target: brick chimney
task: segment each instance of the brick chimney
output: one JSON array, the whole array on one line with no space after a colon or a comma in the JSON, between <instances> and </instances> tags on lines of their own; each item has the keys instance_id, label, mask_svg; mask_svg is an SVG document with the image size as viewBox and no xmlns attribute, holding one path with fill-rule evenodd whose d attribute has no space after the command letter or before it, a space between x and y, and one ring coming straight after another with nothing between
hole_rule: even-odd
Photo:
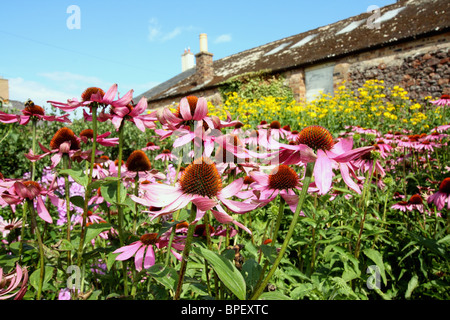
<instances>
[{"instance_id":1,"label":"brick chimney","mask_svg":"<svg viewBox=\"0 0 450 320\"><path fill-rule=\"evenodd\" d=\"M3 100L9 100L9 87L8 80L1 77L0 78L0 98Z\"/></svg>"},{"instance_id":2,"label":"brick chimney","mask_svg":"<svg viewBox=\"0 0 450 320\"><path fill-rule=\"evenodd\" d=\"M213 64L213 54L208 52L207 35L203 33L204 34L200 34L200 52L195 55L196 61L196 70L195 81L197 85L203 84L208 81L212 79L214 75Z\"/></svg>"}]
</instances>

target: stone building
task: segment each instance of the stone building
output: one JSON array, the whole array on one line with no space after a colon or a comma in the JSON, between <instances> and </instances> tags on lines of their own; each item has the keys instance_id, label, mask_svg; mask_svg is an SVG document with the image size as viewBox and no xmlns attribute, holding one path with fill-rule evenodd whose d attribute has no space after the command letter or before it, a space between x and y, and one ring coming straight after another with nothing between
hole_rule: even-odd
<instances>
[{"instance_id":1,"label":"stone building","mask_svg":"<svg viewBox=\"0 0 450 320\"><path fill-rule=\"evenodd\" d=\"M310 100L320 92L331 94L344 80L354 89L363 85L367 79L383 79L387 87L398 85L407 90L411 99L419 99L427 96L438 97L444 93L450 93L450 54L449 50L450 30L450 0L400 0L393 4L381 8L369 7L368 12L325 26L269 43L217 60L213 60L213 54L208 52L205 34L200 35L200 52L195 55L195 66L184 71L174 77L142 94L148 99L149 108L156 108L177 102L183 97L190 94L204 97L216 104L221 103L220 87L227 80L234 77L263 70L271 74L281 76L292 90L297 101Z\"/></svg>"}]
</instances>

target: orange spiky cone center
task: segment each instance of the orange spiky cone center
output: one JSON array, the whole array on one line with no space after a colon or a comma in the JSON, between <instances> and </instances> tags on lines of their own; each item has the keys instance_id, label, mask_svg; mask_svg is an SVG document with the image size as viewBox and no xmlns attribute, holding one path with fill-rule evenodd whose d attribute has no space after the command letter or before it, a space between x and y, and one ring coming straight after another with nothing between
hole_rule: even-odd
<instances>
[{"instance_id":1,"label":"orange spiky cone center","mask_svg":"<svg viewBox=\"0 0 450 320\"><path fill-rule=\"evenodd\" d=\"M85 129L80 132L80 137L87 137L85 138L92 139L93 137L93 129Z\"/></svg>"},{"instance_id":2,"label":"orange spiky cone center","mask_svg":"<svg viewBox=\"0 0 450 320\"><path fill-rule=\"evenodd\" d=\"M148 233L150 234L145 234L140 237L140 241L145 245L152 245L157 243L158 241L158 233Z\"/></svg>"},{"instance_id":3,"label":"orange spiky cone center","mask_svg":"<svg viewBox=\"0 0 450 320\"><path fill-rule=\"evenodd\" d=\"M151 163L144 151L140 150L136 150L131 153L126 162L126 166L129 171L137 172L140 171L147 171L151 169Z\"/></svg>"},{"instance_id":4,"label":"orange spiky cone center","mask_svg":"<svg viewBox=\"0 0 450 320\"><path fill-rule=\"evenodd\" d=\"M25 103L25 107L23 111L22 112L25 113L24 111L26 111L32 114L33 115L45 115L45 111L44 110L41 106L35 105L33 101L29 100Z\"/></svg>"},{"instance_id":5,"label":"orange spiky cone center","mask_svg":"<svg viewBox=\"0 0 450 320\"><path fill-rule=\"evenodd\" d=\"M280 165L271 172L273 173L269 175L269 188L282 190L283 189L289 189L294 188L298 185L299 179L297 174L292 168L287 165Z\"/></svg>"},{"instance_id":6,"label":"orange spiky cone center","mask_svg":"<svg viewBox=\"0 0 450 320\"><path fill-rule=\"evenodd\" d=\"M69 142L71 143L70 148L70 150L76 150L80 148L79 142L75 136L74 132L70 129L66 127L63 127L56 132L52 139L50 143L50 147L52 150L57 149L65 142Z\"/></svg>"},{"instance_id":7,"label":"orange spiky cone center","mask_svg":"<svg viewBox=\"0 0 450 320\"><path fill-rule=\"evenodd\" d=\"M439 187L439 191L446 194L450 194L450 177L446 177L441 183Z\"/></svg>"},{"instance_id":8,"label":"orange spiky cone center","mask_svg":"<svg viewBox=\"0 0 450 320\"><path fill-rule=\"evenodd\" d=\"M332 149L334 145L334 141L332 136L330 132L326 129L320 126L316 125L312 125L305 128L300 132L297 138L297 144L304 144L315 150L322 150L327 151Z\"/></svg>"},{"instance_id":9,"label":"orange spiky cone center","mask_svg":"<svg viewBox=\"0 0 450 320\"><path fill-rule=\"evenodd\" d=\"M219 173L214 163L208 158L201 158L196 160L192 163L184 170L180 179L180 185L183 192L187 193L211 198L216 196L222 188L222 181Z\"/></svg>"},{"instance_id":10,"label":"orange spiky cone center","mask_svg":"<svg viewBox=\"0 0 450 320\"><path fill-rule=\"evenodd\" d=\"M269 126L272 129L281 129L281 126L280 122L275 120L276 121L272 121Z\"/></svg>"},{"instance_id":11,"label":"orange spiky cone center","mask_svg":"<svg viewBox=\"0 0 450 320\"><path fill-rule=\"evenodd\" d=\"M102 97L106 94L105 93L101 88L95 87L89 87L82 93L81 97L83 102L88 101L90 101L93 94L100 93Z\"/></svg>"},{"instance_id":12,"label":"orange spiky cone center","mask_svg":"<svg viewBox=\"0 0 450 320\"><path fill-rule=\"evenodd\" d=\"M408 202L410 204L422 204L423 202L423 201L422 197L418 194L413 194L415 195L412 195Z\"/></svg>"}]
</instances>

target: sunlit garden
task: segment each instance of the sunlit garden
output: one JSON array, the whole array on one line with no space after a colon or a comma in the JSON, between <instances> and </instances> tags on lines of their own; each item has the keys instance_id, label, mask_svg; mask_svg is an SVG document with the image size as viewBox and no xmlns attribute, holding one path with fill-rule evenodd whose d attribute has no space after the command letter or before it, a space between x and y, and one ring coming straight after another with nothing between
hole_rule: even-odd
<instances>
[{"instance_id":1,"label":"sunlit garden","mask_svg":"<svg viewBox=\"0 0 450 320\"><path fill-rule=\"evenodd\" d=\"M295 101L280 79L272 79L256 85L248 83L222 93L224 103L215 105L200 96L189 95L164 108L152 109L145 98L135 101L132 90L119 96L117 84L107 88L88 88L76 98L54 102L50 96L46 108L28 100L24 109L16 112L0 112L0 300L407 300L449 300L450 134L450 96L428 97L413 102L401 86L388 87L380 80L370 80L358 89L345 82L331 95L324 94L311 101ZM72 121L69 116L75 112L82 116Z\"/></svg>"}]
</instances>

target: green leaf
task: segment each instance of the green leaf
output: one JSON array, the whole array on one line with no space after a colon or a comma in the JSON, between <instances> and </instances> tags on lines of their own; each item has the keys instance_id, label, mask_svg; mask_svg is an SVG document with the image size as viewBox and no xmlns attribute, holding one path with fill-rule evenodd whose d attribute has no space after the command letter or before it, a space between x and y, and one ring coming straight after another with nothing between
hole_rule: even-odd
<instances>
[{"instance_id":1,"label":"green leaf","mask_svg":"<svg viewBox=\"0 0 450 320\"><path fill-rule=\"evenodd\" d=\"M246 297L246 284L244 279L242 275L237 268L233 265L231 261L207 249L201 248L199 247L194 249L195 252L203 256L210 264L217 274L219 278L227 288L241 300L244 300Z\"/></svg>"},{"instance_id":2,"label":"green leaf","mask_svg":"<svg viewBox=\"0 0 450 320\"><path fill-rule=\"evenodd\" d=\"M60 175L64 175L66 174L72 177L73 180L84 187L85 188L87 187L88 181L88 176L80 169L75 170L73 169L62 169L64 170L60 170L59 173Z\"/></svg>"},{"instance_id":3,"label":"green leaf","mask_svg":"<svg viewBox=\"0 0 450 320\"><path fill-rule=\"evenodd\" d=\"M175 269L167 267L163 264L155 264L146 271L158 282L170 290L175 290L175 287L178 281L178 275Z\"/></svg>"},{"instance_id":4,"label":"green leaf","mask_svg":"<svg viewBox=\"0 0 450 320\"><path fill-rule=\"evenodd\" d=\"M418 284L419 284L418 280L418 276L416 275L414 275L411 279L408 284L407 290L405 294L405 298L408 299L410 298L412 293L415 288L417 288Z\"/></svg>"},{"instance_id":5,"label":"green leaf","mask_svg":"<svg viewBox=\"0 0 450 320\"><path fill-rule=\"evenodd\" d=\"M37 291L39 287L40 275L41 270L38 268L33 272L29 278L29 283L33 286ZM54 268L50 266L45 266L44 271L43 288L45 288L45 286L52 277L53 275Z\"/></svg>"},{"instance_id":6,"label":"green leaf","mask_svg":"<svg viewBox=\"0 0 450 320\"><path fill-rule=\"evenodd\" d=\"M100 234L102 232L111 229L111 224L107 223L96 223L91 225L86 228L86 232L85 243L88 243Z\"/></svg>"},{"instance_id":7,"label":"green leaf","mask_svg":"<svg viewBox=\"0 0 450 320\"><path fill-rule=\"evenodd\" d=\"M264 293L260 295L259 300L292 300L291 298L279 292L273 291L271 292L264 292Z\"/></svg>"},{"instance_id":8,"label":"green leaf","mask_svg":"<svg viewBox=\"0 0 450 320\"><path fill-rule=\"evenodd\" d=\"M256 285L259 279L262 269L261 265L260 265L253 259L252 259L245 261L245 262L242 267L242 273L244 277L246 284L246 285L249 289L253 289Z\"/></svg>"},{"instance_id":9,"label":"green leaf","mask_svg":"<svg viewBox=\"0 0 450 320\"><path fill-rule=\"evenodd\" d=\"M373 249L366 249L362 251L364 252L364 254L374 262L378 268L380 272L384 284L387 285L387 281L386 277L384 264L383 261L381 254L377 251Z\"/></svg>"},{"instance_id":10,"label":"green leaf","mask_svg":"<svg viewBox=\"0 0 450 320\"><path fill-rule=\"evenodd\" d=\"M116 260L115 259L120 253L121 252L117 253L110 252L107 256L106 259L107 270L110 271L112 267Z\"/></svg>"},{"instance_id":11,"label":"green leaf","mask_svg":"<svg viewBox=\"0 0 450 320\"><path fill-rule=\"evenodd\" d=\"M110 203L117 203L117 191L118 185L117 181L108 181L108 182L102 185L101 188L101 192L102 196L105 200L106 201ZM126 198L127 198L127 194L126 189L122 183L120 183L120 196L119 203L124 203Z\"/></svg>"},{"instance_id":12,"label":"green leaf","mask_svg":"<svg viewBox=\"0 0 450 320\"><path fill-rule=\"evenodd\" d=\"M269 245L262 245L260 246L262 253L263 251L264 256L268 259L270 263L274 263L277 257L277 252L276 247Z\"/></svg>"},{"instance_id":13,"label":"green leaf","mask_svg":"<svg viewBox=\"0 0 450 320\"><path fill-rule=\"evenodd\" d=\"M80 208L84 208L84 198L81 196L74 196L70 197L70 202L76 206Z\"/></svg>"}]
</instances>

